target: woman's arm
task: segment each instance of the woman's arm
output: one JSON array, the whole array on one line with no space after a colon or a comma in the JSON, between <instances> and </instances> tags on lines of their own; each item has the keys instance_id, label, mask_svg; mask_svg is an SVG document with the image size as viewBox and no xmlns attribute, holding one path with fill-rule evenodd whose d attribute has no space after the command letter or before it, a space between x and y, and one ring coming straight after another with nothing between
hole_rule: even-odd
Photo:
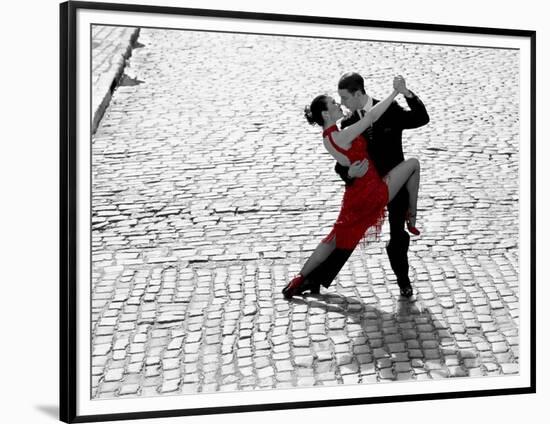
<instances>
[{"instance_id":1,"label":"woman's arm","mask_svg":"<svg viewBox=\"0 0 550 424\"><path fill-rule=\"evenodd\" d=\"M394 99L399 93L395 90L382 101L378 103L362 118L354 124L336 133L333 133L333 138L336 144L344 148L348 148L351 143L357 136L361 134L379 118L387 109L391 104Z\"/></svg>"}]
</instances>

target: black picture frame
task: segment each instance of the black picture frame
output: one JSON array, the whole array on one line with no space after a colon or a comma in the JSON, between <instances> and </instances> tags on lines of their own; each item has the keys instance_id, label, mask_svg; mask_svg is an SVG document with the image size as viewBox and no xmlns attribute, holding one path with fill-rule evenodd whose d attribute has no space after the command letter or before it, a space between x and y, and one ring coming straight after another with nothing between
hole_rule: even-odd
<instances>
[{"instance_id":1,"label":"black picture frame","mask_svg":"<svg viewBox=\"0 0 550 424\"><path fill-rule=\"evenodd\" d=\"M171 417L285 409L310 408L394 402L524 394L536 392L536 283L535 279L536 235L536 217L535 213L536 195L535 165L536 147L536 32L529 30L490 28L340 18L260 13L138 5L70 1L60 4L60 199L60 409L60 419L68 423L131 419ZM242 20L259 20L269 22L285 22L304 25L321 24L349 27L428 31L447 33L474 34L519 38L529 40L530 104L529 128L530 140L530 166L529 173L530 209L530 260L529 267L530 293L530 355L529 384L521 387L453 392L442 392L405 395L267 403L248 405L215 406L210 407L119 413L81 414L77 408L78 387L77 376L78 357L77 346L77 294L80 289L77 274L77 212L78 208L77 151L83 142L78 140L77 125L78 116L77 81L77 13L83 10L90 10L116 13L121 12L215 18L228 18Z\"/></svg>"}]
</instances>

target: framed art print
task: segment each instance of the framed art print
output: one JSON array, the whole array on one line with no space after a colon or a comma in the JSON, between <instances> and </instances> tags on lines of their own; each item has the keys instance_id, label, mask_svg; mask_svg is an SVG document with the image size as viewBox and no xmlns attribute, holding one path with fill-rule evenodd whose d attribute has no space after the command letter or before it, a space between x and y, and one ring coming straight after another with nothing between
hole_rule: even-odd
<instances>
[{"instance_id":1,"label":"framed art print","mask_svg":"<svg viewBox=\"0 0 550 424\"><path fill-rule=\"evenodd\" d=\"M528 393L535 392L535 31L213 10L68 1L60 6L61 310L61 420L75 422L207 414Z\"/></svg>"}]
</instances>

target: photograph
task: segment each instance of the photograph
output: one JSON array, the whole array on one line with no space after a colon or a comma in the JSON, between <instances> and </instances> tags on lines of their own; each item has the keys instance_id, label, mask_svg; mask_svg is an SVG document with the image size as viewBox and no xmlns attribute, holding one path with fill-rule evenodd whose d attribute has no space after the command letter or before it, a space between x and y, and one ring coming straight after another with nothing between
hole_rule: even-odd
<instances>
[{"instance_id":1,"label":"photograph","mask_svg":"<svg viewBox=\"0 0 550 424\"><path fill-rule=\"evenodd\" d=\"M70 83L62 88L61 172L62 214L61 337L62 341L61 410L63 420L168 416L529 393L534 391L534 160L534 31L481 28L144 6L70 2L61 5L62 40L61 73Z\"/></svg>"}]
</instances>

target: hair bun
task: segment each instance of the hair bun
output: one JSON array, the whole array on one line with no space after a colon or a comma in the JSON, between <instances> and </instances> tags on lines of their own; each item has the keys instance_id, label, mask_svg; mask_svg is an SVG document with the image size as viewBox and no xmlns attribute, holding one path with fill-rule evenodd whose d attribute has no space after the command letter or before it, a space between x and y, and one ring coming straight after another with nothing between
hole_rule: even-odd
<instances>
[{"instance_id":1,"label":"hair bun","mask_svg":"<svg viewBox=\"0 0 550 424\"><path fill-rule=\"evenodd\" d=\"M315 123L313 117L313 113L309 105L306 105L304 109L304 115L306 119L309 123L313 125Z\"/></svg>"}]
</instances>

